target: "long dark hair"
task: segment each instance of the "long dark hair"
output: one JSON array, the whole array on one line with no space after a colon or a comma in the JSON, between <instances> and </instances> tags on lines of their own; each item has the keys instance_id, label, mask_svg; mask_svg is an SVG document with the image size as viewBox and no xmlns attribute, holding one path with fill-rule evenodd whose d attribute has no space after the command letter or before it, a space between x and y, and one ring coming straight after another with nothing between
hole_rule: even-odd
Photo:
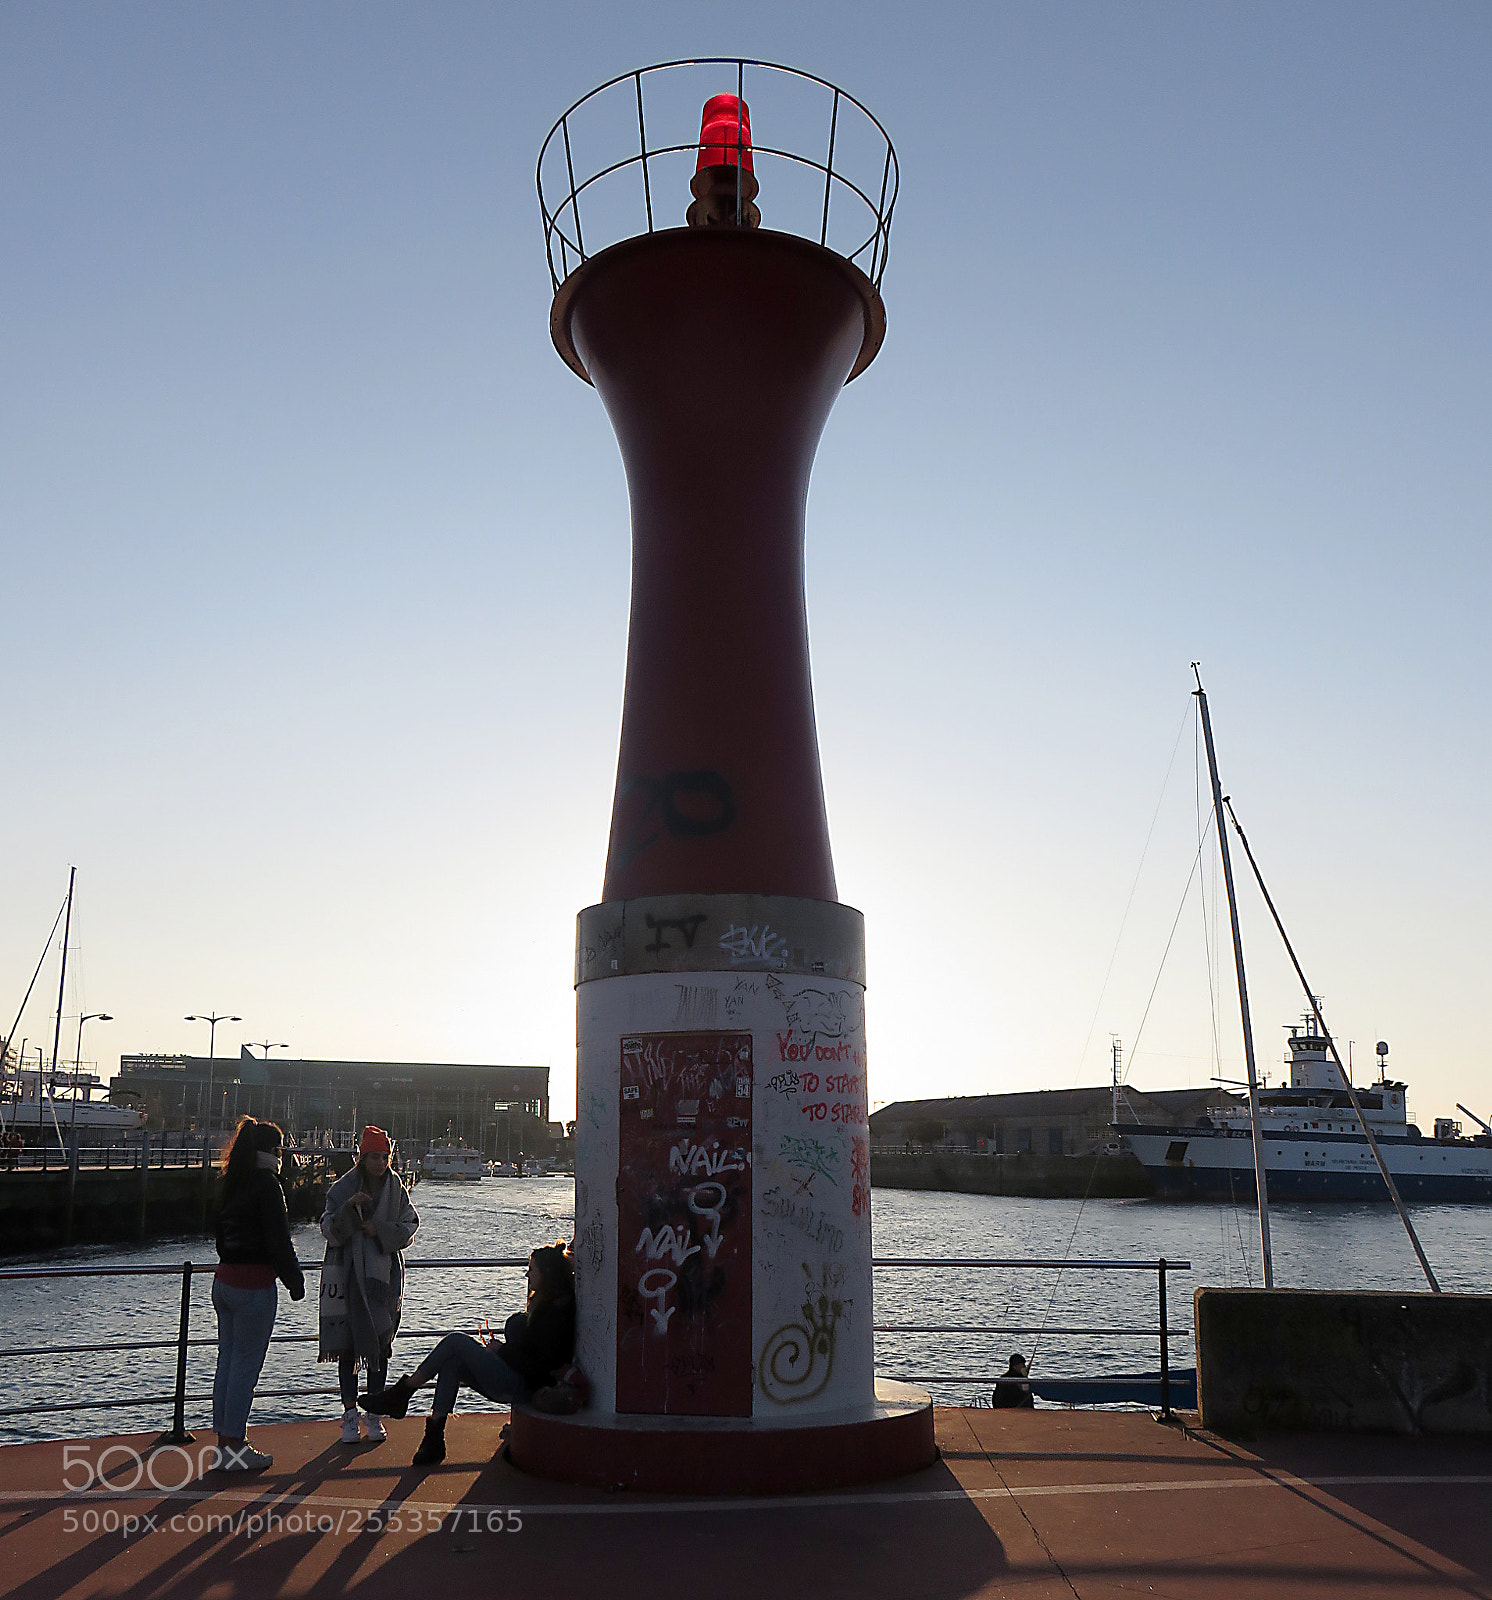
<instances>
[{"instance_id":1,"label":"long dark hair","mask_svg":"<svg viewBox=\"0 0 1492 1600\"><path fill-rule=\"evenodd\" d=\"M543 1304L564 1306L574 1298L573 1258L565 1241L559 1240L552 1244L542 1246L532 1252L529 1261L540 1269L540 1283L528 1296L526 1310L531 1313Z\"/></svg>"},{"instance_id":2,"label":"long dark hair","mask_svg":"<svg viewBox=\"0 0 1492 1600\"><path fill-rule=\"evenodd\" d=\"M272 1152L283 1147L283 1132L279 1126L271 1122L258 1120L251 1116L243 1116L239 1121L232 1141L222 1158L221 1169L225 1195L253 1176L257 1170L257 1155L262 1152Z\"/></svg>"}]
</instances>

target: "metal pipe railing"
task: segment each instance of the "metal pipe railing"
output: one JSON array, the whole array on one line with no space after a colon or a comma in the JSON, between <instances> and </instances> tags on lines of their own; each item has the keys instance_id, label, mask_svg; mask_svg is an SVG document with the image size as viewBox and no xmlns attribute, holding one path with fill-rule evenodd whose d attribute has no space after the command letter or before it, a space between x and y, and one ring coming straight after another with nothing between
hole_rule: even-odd
<instances>
[{"instance_id":1,"label":"metal pipe railing","mask_svg":"<svg viewBox=\"0 0 1492 1600\"><path fill-rule=\"evenodd\" d=\"M1153 1271L1158 1275L1159 1328L1015 1325L874 1324L873 1333L995 1335L1045 1332L1084 1337L1155 1337L1159 1336L1161 1415L1170 1418L1169 1340L1191 1336L1185 1331L1170 1332L1168 1320L1167 1273L1191 1270L1190 1261L1131 1259L1060 1260L1056 1259L872 1257L874 1269ZM213 1338L190 1338L191 1289L196 1268L190 1260L179 1264L142 1264L122 1266L0 1268L0 1281L51 1280L96 1277L180 1276L181 1286L177 1334L174 1339L133 1342L109 1347L121 1350L175 1349L176 1371L173 1394L87 1402L47 1403L0 1409L0 1418L26 1414L54 1414L172 1404L172 1424L158 1442L168 1445L194 1442L185 1425L185 1405L211 1400L211 1394L186 1394L188 1350L217 1343ZM527 1256L494 1258L423 1258L405 1262L406 1271L450 1269L505 1269L527 1267ZM0 1349L0 1358L81 1353L97 1349L97 1344ZM255 1391L258 1398L285 1398L330 1395L339 1391L329 1388ZM966 1374L945 1377L924 1374L919 1381L964 1384L990 1381ZM1112 1380L1062 1379L1066 1387L1101 1389ZM270 1342L309 1343L319 1335L275 1335ZM453 1330L410 1330L401 1330L401 1337L438 1337ZM304 1262L301 1269L308 1274L321 1271L323 1262Z\"/></svg>"}]
</instances>

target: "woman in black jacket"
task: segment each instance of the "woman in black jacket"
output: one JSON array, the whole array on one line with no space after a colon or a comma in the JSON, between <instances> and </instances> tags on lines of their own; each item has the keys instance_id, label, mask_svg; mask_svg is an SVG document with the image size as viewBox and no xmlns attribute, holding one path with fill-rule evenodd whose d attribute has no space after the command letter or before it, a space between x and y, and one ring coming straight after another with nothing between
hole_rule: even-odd
<instances>
[{"instance_id":1,"label":"woman in black jacket","mask_svg":"<svg viewBox=\"0 0 1492 1600\"><path fill-rule=\"evenodd\" d=\"M415 1466L434 1465L445 1458L444 1428L460 1387L465 1385L496 1402L524 1402L533 1391L549 1386L556 1371L573 1361L575 1322L573 1261L563 1240L535 1250L529 1257L527 1306L507 1319L502 1338L481 1342L465 1334L447 1334L413 1372L379 1394L365 1397L361 1403L366 1411L403 1418L414 1391L434 1379L436 1390L424 1437L412 1461Z\"/></svg>"},{"instance_id":2,"label":"woman in black jacket","mask_svg":"<svg viewBox=\"0 0 1492 1600\"><path fill-rule=\"evenodd\" d=\"M282 1157L283 1135L278 1125L244 1117L224 1158L217 1226L218 1265L211 1294L218 1323L218 1355L213 1394L214 1427L218 1437L217 1467L231 1471L256 1470L271 1466L273 1457L246 1444L246 1426L254 1389L263 1366L277 1310L276 1279L284 1282L293 1300L304 1299L305 1282L290 1236L286 1205L278 1176Z\"/></svg>"}]
</instances>

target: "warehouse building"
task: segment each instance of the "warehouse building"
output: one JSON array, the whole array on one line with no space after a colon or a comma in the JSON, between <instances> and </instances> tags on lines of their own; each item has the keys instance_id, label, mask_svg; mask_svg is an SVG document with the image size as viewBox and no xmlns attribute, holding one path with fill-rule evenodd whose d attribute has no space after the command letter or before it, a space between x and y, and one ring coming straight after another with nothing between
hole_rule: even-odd
<instances>
[{"instance_id":1,"label":"warehouse building","mask_svg":"<svg viewBox=\"0 0 1492 1600\"><path fill-rule=\"evenodd\" d=\"M370 1121L388 1130L408 1147L422 1150L431 1139L458 1138L492 1156L542 1151L550 1145L548 1067L264 1058L244 1046L239 1056L213 1059L195 1056L121 1055L119 1072L110 1085L110 1099L145 1109L151 1129L194 1130L231 1128L239 1115L247 1114L279 1122L297 1143L312 1143L327 1134L348 1135Z\"/></svg>"},{"instance_id":2,"label":"warehouse building","mask_svg":"<svg viewBox=\"0 0 1492 1600\"><path fill-rule=\"evenodd\" d=\"M888 1104L869 1117L873 1146L886 1150L931 1148L1009 1154L1075 1155L1095 1153L1112 1137L1113 1099L1111 1086L901 1101ZM1145 1093L1126 1086L1121 1095L1118 1123L1191 1124L1221 1103L1238 1104L1240 1097L1214 1087Z\"/></svg>"}]
</instances>

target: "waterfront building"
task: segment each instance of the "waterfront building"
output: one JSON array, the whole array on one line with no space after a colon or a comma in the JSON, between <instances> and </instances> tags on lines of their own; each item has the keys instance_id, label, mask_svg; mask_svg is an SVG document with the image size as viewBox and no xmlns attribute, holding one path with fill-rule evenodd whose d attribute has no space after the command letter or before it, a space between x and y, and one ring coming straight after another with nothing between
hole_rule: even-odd
<instances>
[{"instance_id":1,"label":"waterfront building","mask_svg":"<svg viewBox=\"0 0 1492 1600\"><path fill-rule=\"evenodd\" d=\"M897 1101L874 1112L869 1119L873 1147L888 1149L912 1146L1002 1154L1081 1155L1101 1150L1114 1136L1110 1125L1115 1121L1113 1089L1108 1085ZM1145 1092L1126 1086L1121 1090L1118 1123L1191 1124L1211 1107L1242 1104L1242 1097L1214 1086Z\"/></svg>"},{"instance_id":2,"label":"waterfront building","mask_svg":"<svg viewBox=\"0 0 1492 1600\"><path fill-rule=\"evenodd\" d=\"M493 1157L550 1150L548 1066L343 1060L265 1059L244 1046L238 1057L124 1054L110 1088L111 1102L140 1107L154 1130L207 1129L231 1127L239 1114L276 1120L299 1142L313 1141L327 1134L350 1133L368 1121L385 1128L406 1145L422 1150L430 1139L458 1138Z\"/></svg>"}]
</instances>

